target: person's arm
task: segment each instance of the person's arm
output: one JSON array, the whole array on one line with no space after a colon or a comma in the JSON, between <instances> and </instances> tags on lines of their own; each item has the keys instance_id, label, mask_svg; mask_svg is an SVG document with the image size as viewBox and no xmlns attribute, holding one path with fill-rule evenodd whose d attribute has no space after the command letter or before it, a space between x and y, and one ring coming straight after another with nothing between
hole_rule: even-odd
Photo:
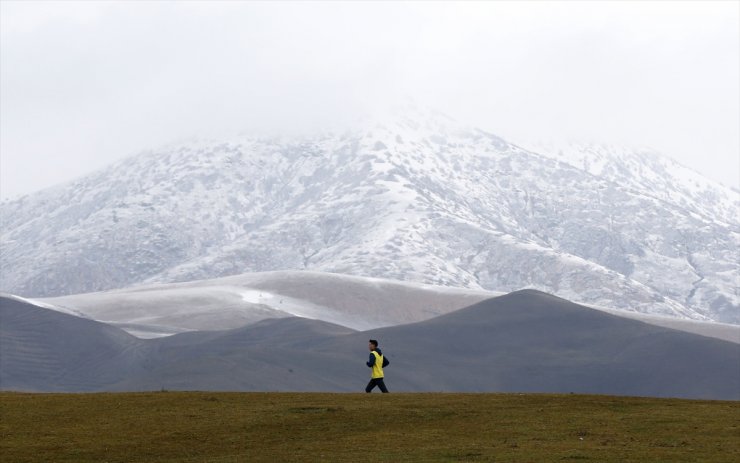
<instances>
[{"instance_id":1,"label":"person's arm","mask_svg":"<svg viewBox=\"0 0 740 463\"><path fill-rule=\"evenodd\" d=\"M375 356L371 353L369 356L369 361L366 363L368 367L372 368L374 366L375 362Z\"/></svg>"}]
</instances>

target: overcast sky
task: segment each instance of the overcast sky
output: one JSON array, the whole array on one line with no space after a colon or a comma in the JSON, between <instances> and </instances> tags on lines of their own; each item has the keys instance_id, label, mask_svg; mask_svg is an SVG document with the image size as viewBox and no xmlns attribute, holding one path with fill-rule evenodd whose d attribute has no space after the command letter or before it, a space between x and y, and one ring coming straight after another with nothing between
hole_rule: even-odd
<instances>
[{"instance_id":1,"label":"overcast sky","mask_svg":"<svg viewBox=\"0 0 740 463\"><path fill-rule=\"evenodd\" d=\"M104 2L1 2L0 11L0 194L4 199L72 179L133 153L192 136L221 136L252 129L314 130L368 113L406 97L514 141L533 140L580 140L650 146L729 186L740 187L740 2L578 2L374 3Z\"/></svg>"}]
</instances>

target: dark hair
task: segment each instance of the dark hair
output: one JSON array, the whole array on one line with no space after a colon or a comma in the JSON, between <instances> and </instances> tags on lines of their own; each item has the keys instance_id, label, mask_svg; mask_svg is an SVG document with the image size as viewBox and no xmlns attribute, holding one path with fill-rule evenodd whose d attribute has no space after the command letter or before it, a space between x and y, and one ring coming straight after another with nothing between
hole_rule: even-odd
<instances>
[{"instance_id":1,"label":"dark hair","mask_svg":"<svg viewBox=\"0 0 740 463\"><path fill-rule=\"evenodd\" d=\"M369 342L370 343L374 345L376 348L378 345L378 341L373 339L370 339Z\"/></svg>"}]
</instances>

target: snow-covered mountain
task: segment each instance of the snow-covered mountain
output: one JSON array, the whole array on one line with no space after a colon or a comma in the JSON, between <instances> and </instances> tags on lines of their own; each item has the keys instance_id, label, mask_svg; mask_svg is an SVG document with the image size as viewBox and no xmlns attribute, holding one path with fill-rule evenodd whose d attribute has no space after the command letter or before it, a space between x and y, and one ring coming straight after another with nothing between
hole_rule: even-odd
<instances>
[{"instance_id":1,"label":"snow-covered mountain","mask_svg":"<svg viewBox=\"0 0 740 463\"><path fill-rule=\"evenodd\" d=\"M737 193L709 179L687 167L649 147L639 147L633 148L592 143L580 143L572 142L565 144L534 142L532 143L517 143L533 152L540 153L582 169L592 174L640 191L652 192L652 196L693 209L702 210L707 216L715 216L724 222L731 223L738 221L738 197Z\"/></svg>"},{"instance_id":2,"label":"snow-covered mountain","mask_svg":"<svg viewBox=\"0 0 740 463\"><path fill-rule=\"evenodd\" d=\"M266 270L305 269L498 291L534 287L581 303L689 318L739 323L740 195L655 153L601 147L576 149L565 154L519 147L485 131L460 125L444 115L409 110L361 129L296 138L241 136L226 140L181 143L129 158L74 182L1 204L2 291L29 296L52 296L124 287L135 284L184 281Z\"/></svg>"}]
</instances>

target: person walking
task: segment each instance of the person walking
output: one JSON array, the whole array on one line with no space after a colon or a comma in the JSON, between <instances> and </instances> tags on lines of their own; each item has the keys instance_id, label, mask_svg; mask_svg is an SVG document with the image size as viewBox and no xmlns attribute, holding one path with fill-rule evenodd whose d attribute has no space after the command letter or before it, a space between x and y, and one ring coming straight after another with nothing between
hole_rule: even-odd
<instances>
[{"instance_id":1,"label":"person walking","mask_svg":"<svg viewBox=\"0 0 740 463\"><path fill-rule=\"evenodd\" d=\"M371 339L368 346L370 351L369 359L366 365L371 368L371 379L364 391L369 394L377 385L383 394L389 392L385 385L383 367L389 366L389 361L384 356L378 346L378 341Z\"/></svg>"}]
</instances>

